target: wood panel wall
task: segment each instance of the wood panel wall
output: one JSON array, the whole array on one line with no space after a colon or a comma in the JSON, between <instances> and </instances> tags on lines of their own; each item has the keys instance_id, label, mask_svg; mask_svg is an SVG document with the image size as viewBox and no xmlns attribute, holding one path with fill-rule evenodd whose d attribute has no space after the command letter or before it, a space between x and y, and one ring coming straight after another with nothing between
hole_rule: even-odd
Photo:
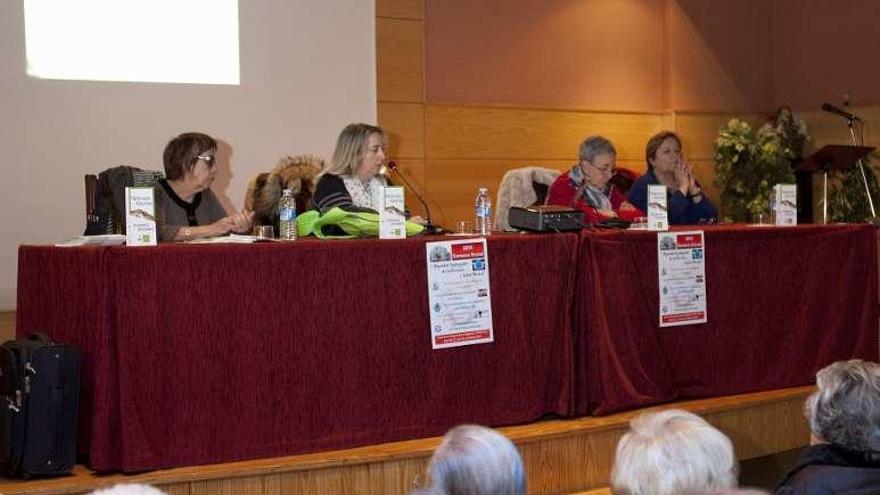
<instances>
[{"instance_id":1,"label":"wood panel wall","mask_svg":"<svg viewBox=\"0 0 880 495\"><path fill-rule=\"evenodd\" d=\"M0 342L4 342L15 338L15 312L0 312Z\"/></svg>"},{"instance_id":2,"label":"wood panel wall","mask_svg":"<svg viewBox=\"0 0 880 495\"><path fill-rule=\"evenodd\" d=\"M720 206L720 196L714 181L713 144L719 128L731 118L738 117L759 125L765 116L754 114L681 112L672 111L657 113L600 112L589 109L467 104L452 102L429 102L425 100L424 75L424 0L377 0L378 122L391 134L389 155L401 161L403 173L427 199L435 222L449 226L458 220L472 220L473 200L478 187L487 186L494 197L505 170L532 165L564 170L575 162L578 144L588 135L601 134L611 139L619 150L618 165L644 172L644 146L651 134L664 129L674 130L682 136L685 154L695 168L697 177L712 200ZM815 146L830 143L850 143L846 128L838 117L817 111L800 114L809 124ZM865 138L867 143L880 143L880 111L879 107L853 108L866 120ZM408 196L407 203L414 212L423 213L413 197ZM813 190L820 188L817 180Z\"/></svg>"},{"instance_id":3,"label":"wood panel wall","mask_svg":"<svg viewBox=\"0 0 880 495\"><path fill-rule=\"evenodd\" d=\"M470 220L473 215L473 200L478 187L486 186L494 196L503 175L507 170L530 165L565 170L576 161L578 144L587 136L600 133L612 140L618 150L618 164L640 172L645 171L644 146L650 135L664 129L678 130L684 139L686 151L710 197L716 199L712 145L718 127L733 116L728 114L710 114L602 112L579 108L529 107L511 105L481 105L426 101L424 85L424 0L378 0L377 5L378 115L380 124L389 132L389 155L399 160L402 172L428 200L433 221L450 226L457 220ZM411 195L406 202L415 213L424 213Z\"/></svg>"}]
</instances>

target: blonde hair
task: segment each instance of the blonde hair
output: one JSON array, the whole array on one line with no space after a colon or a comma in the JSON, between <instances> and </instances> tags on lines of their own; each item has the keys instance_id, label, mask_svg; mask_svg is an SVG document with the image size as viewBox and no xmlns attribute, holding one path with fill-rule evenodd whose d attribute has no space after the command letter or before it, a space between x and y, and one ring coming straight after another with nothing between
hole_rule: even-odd
<instances>
[{"instance_id":1,"label":"blonde hair","mask_svg":"<svg viewBox=\"0 0 880 495\"><path fill-rule=\"evenodd\" d=\"M385 131L380 127L362 123L353 123L346 126L339 135L334 152L329 164L321 173L317 179L324 174L330 174L342 176L352 176L356 174L360 166L370 135L379 134L382 138L383 144L388 140Z\"/></svg>"},{"instance_id":2,"label":"blonde hair","mask_svg":"<svg viewBox=\"0 0 880 495\"><path fill-rule=\"evenodd\" d=\"M733 488L737 486L738 466L730 440L721 432L697 415L682 410L671 409L660 412L643 414L630 422L630 431L618 442L611 477L612 493L616 495L666 495L698 493L716 489Z\"/></svg>"}]
</instances>

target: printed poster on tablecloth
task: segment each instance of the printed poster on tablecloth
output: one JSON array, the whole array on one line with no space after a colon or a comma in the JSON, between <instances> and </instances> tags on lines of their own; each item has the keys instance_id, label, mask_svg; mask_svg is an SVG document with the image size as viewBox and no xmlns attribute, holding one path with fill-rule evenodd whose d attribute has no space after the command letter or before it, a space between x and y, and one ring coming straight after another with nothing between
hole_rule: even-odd
<instances>
[{"instance_id":1,"label":"printed poster on tablecloth","mask_svg":"<svg viewBox=\"0 0 880 495\"><path fill-rule=\"evenodd\" d=\"M494 338L492 316L487 243L485 238L477 238L426 243L426 253L431 339L433 349L437 349L493 342Z\"/></svg>"},{"instance_id":2,"label":"printed poster on tablecloth","mask_svg":"<svg viewBox=\"0 0 880 495\"><path fill-rule=\"evenodd\" d=\"M707 315L704 232L700 231L672 232L658 233L659 311L659 327L687 325L707 322Z\"/></svg>"}]
</instances>

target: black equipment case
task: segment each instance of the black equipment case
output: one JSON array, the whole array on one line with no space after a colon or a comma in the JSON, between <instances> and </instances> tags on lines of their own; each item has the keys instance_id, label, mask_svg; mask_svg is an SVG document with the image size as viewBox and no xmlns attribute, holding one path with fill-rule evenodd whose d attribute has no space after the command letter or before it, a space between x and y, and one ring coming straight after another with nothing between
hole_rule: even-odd
<instances>
[{"instance_id":1,"label":"black equipment case","mask_svg":"<svg viewBox=\"0 0 880 495\"><path fill-rule=\"evenodd\" d=\"M37 333L22 339L6 342L0 345L0 467L8 476L26 478L37 476L65 474L71 472L76 461L77 414L79 405L81 356L79 350L68 345L52 342L45 334Z\"/></svg>"}]
</instances>

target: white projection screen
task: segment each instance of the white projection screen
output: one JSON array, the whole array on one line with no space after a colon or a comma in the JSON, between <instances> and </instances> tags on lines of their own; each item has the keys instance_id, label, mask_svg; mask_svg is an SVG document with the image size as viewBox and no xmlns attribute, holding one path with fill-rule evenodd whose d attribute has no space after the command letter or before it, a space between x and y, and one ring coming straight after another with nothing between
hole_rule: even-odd
<instances>
[{"instance_id":1,"label":"white projection screen","mask_svg":"<svg viewBox=\"0 0 880 495\"><path fill-rule=\"evenodd\" d=\"M48 79L237 85L240 81L238 0L24 0L27 71L33 77Z\"/></svg>"}]
</instances>

